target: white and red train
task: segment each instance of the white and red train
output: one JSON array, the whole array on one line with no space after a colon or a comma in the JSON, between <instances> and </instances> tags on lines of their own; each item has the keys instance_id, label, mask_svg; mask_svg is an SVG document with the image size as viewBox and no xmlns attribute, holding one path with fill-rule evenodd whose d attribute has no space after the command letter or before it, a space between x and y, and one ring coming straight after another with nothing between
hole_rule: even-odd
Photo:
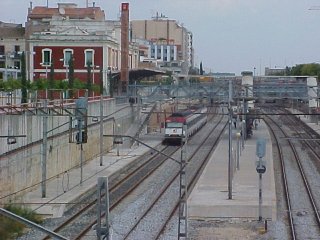
<instances>
[{"instance_id":1,"label":"white and red train","mask_svg":"<svg viewBox=\"0 0 320 240\"><path fill-rule=\"evenodd\" d=\"M207 120L207 110L206 106L201 108L197 108L178 112L175 112L170 116L165 119L165 133L164 144L178 144L182 141L184 142L186 137L188 137L192 135L199 130L202 126L206 124Z\"/></svg>"}]
</instances>

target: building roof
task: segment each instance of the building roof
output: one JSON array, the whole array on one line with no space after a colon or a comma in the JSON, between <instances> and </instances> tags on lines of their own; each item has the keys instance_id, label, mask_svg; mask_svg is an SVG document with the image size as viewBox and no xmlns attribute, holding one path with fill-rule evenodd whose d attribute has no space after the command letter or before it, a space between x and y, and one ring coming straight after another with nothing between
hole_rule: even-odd
<instances>
[{"instance_id":1,"label":"building roof","mask_svg":"<svg viewBox=\"0 0 320 240\"><path fill-rule=\"evenodd\" d=\"M102 19L106 18L105 17L104 11L99 7L78 8L76 7L53 8L41 7L34 7L28 15L28 18L34 20L32 19L37 19L50 18L53 16L59 16L68 17L71 19L83 19L88 18L97 20Z\"/></svg>"},{"instance_id":2,"label":"building roof","mask_svg":"<svg viewBox=\"0 0 320 240\"><path fill-rule=\"evenodd\" d=\"M0 38L24 38L25 32L25 28L23 27L4 27L0 26Z\"/></svg>"}]
</instances>

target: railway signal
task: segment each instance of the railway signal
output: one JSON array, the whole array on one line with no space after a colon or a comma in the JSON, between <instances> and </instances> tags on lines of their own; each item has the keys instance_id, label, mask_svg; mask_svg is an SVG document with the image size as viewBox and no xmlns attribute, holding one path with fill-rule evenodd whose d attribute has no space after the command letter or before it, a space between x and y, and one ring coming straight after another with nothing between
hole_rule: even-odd
<instances>
[{"instance_id":1,"label":"railway signal","mask_svg":"<svg viewBox=\"0 0 320 240\"><path fill-rule=\"evenodd\" d=\"M265 163L266 162L261 159L265 156L266 150L266 140L261 138L259 138L256 143L256 154L259 159L257 162L257 165L256 170L259 175L259 221L262 221L262 174L265 173L266 169Z\"/></svg>"},{"instance_id":2,"label":"railway signal","mask_svg":"<svg viewBox=\"0 0 320 240\"><path fill-rule=\"evenodd\" d=\"M110 239L109 228L109 197L108 178L106 177L98 177L97 190L97 196L98 194L97 201L98 201L97 208L97 225L96 223L95 228L97 235L97 239L104 239L108 240ZM102 209L104 209L105 222L106 223L102 224L102 218L101 220L102 213ZM103 195L104 193L105 195L105 201L106 202L102 203L101 199Z\"/></svg>"}]
</instances>

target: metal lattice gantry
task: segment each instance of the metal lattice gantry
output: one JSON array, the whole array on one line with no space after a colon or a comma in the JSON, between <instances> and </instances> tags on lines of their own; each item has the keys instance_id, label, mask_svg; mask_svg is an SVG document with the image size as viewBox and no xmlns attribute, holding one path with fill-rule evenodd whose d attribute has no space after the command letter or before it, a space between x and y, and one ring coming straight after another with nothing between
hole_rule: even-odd
<instances>
[{"instance_id":1,"label":"metal lattice gantry","mask_svg":"<svg viewBox=\"0 0 320 240\"><path fill-rule=\"evenodd\" d=\"M273 98L282 99L286 98L301 99L308 99L308 92L306 80L306 77L275 77L269 76L267 77L256 77L254 81L254 95L256 98L263 99Z\"/></svg>"},{"instance_id":2,"label":"metal lattice gantry","mask_svg":"<svg viewBox=\"0 0 320 240\"><path fill-rule=\"evenodd\" d=\"M207 82L194 82L182 81L175 84L167 85L163 84L153 85L143 85L139 84L129 85L129 94L138 98L143 99L149 102L170 98L207 98L214 102L228 102L229 92L228 83L230 79L232 82L232 97L235 99L241 99L245 96L249 96L250 100L267 99L299 99L306 100L310 99L308 92L309 88L307 84L307 76L255 76L253 79L253 85L248 86L246 85L242 85L241 77L231 77L217 78ZM316 89L314 95L319 96L318 93L319 89Z\"/></svg>"}]
</instances>

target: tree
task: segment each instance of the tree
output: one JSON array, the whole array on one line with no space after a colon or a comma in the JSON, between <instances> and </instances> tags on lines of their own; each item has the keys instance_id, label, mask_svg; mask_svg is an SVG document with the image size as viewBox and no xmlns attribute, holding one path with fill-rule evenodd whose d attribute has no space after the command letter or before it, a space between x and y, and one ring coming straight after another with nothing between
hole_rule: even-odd
<instances>
[{"instance_id":1,"label":"tree","mask_svg":"<svg viewBox=\"0 0 320 240\"><path fill-rule=\"evenodd\" d=\"M204 73L203 69L202 62L200 62L200 75L203 75Z\"/></svg>"},{"instance_id":2,"label":"tree","mask_svg":"<svg viewBox=\"0 0 320 240\"><path fill-rule=\"evenodd\" d=\"M91 78L91 63L89 62L87 62L87 83L88 95L90 98L91 94L92 83Z\"/></svg>"},{"instance_id":3,"label":"tree","mask_svg":"<svg viewBox=\"0 0 320 240\"><path fill-rule=\"evenodd\" d=\"M310 63L308 64L300 64L296 65L291 68L287 67L286 70L286 74L292 76L318 76L319 79L320 75L320 64L314 63Z\"/></svg>"},{"instance_id":4,"label":"tree","mask_svg":"<svg viewBox=\"0 0 320 240\"><path fill-rule=\"evenodd\" d=\"M27 103L27 87L26 70L26 63L25 54L26 53L22 52L21 57L21 88L21 93L22 97L21 99L21 103Z\"/></svg>"},{"instance_id":5,"label":"tree","mask_svg":"<svg viewBox=\"0 0 320 240\"><path fill-rule=\"evenodd\" d=\"M54 86L54 68L53 59L50 66L49 81L48 85L49 93L49 100L53 100L53 91L52 93Z\"/></svg>"},{"instance_id":6,"label":"tree","mask_svg":"<svg viewBox=\"0 0 320 240\"><path fill-rule=\"evenodd\" d=\"M69 65L68 85L69 91L69 97L72 98L73 98L73 93L74 77L74 63L73 56L72 53L69 61L68 63Z\"/></svg>"}]
</instances>

